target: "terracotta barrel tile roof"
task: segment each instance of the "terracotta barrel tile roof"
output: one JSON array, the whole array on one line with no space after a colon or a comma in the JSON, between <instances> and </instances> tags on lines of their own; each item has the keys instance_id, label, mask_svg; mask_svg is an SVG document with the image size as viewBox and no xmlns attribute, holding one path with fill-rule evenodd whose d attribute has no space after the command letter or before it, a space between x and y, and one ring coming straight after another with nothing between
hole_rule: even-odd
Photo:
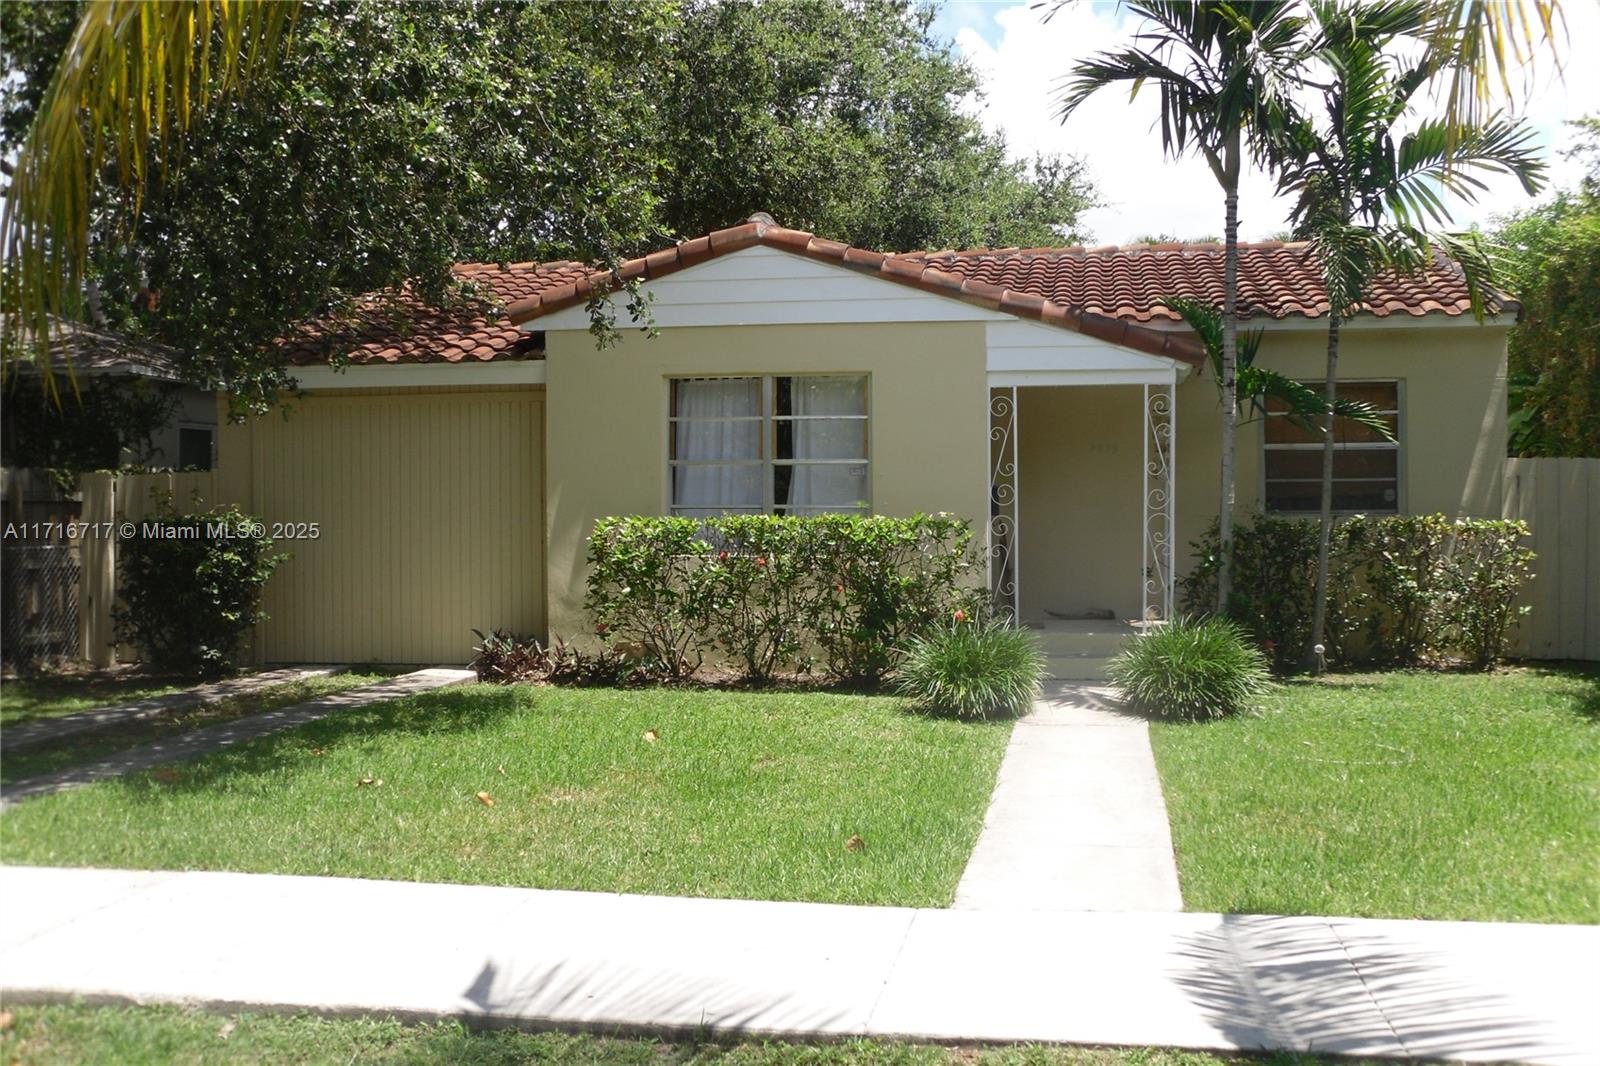
<instances>
[{"instance_id":1,"label":"terracotta barrel tile roof","mask_svg":"<svg viewBox=\"0 0 1600 1066\"><path fill-rule=\"evenodd\" d=\"M1223 299L1224 248L1219 244L1144 244L1090 248L976 250L909 253L903 257L962 277L1046 298L1052 303L1135 322L1178 321L1181 317L1163 301L1180 296L1220 306ZM1268 241L1240 245L1240 316L1257 319L1322 316L1328 312L1328 298L1309 243ZM1414 277L1389 277L1377 279L1362 310L1375 316L1443 314L1451 316L1470 314L1471 302L1464 276L1456 264L1440 256L1424 274ZM1513 302L1502 298L1491 301L1490 312L1516 308Z\"/></svg>"},{"instance_id":2,"label":"terracotta barrel tile roof","mask_svg":"<svg viewBox=\"0 0 1600 1066\"><path fill-rule=\"evenodd\" d=\"M1177 296L1222 304L1223 250L1219 243L884 253L853 247L757 219L622 263L618 272L623 279L657 279L721 255L762 244L890 281L1089 335L1138 350L1198 365L1203 352L1188 330L1161 329L1180 318L1164 301ZM456 275L478 287L486 296L447 308L432 307L408 291L365 298L347 321L303 327L285 343L292 364L325 364L331 345L350 348L351 362L469 362L542 356L530 334L518 327L549 313L584 303L592 292L614 288L613 277L574 260L543 263L458 265ZM1240 246L1240 311L1246 319L1315 318L1328 312L1326 295L1309 245L1271 241ZM1461 268L1442 256L1420 277L1379 279L1362 310L1378 317L1470 314L1470 301ZM1502 297L1490 300L1490 312L1517 310L1515 302Z\"/></svg>"},{"instance_id":3,"label":"terracotta barrel tile roof","mask_svg":"<svg viewBox=\"0 0 1600 1066\"><path fill-rule=\"evenodd\" d=\"M320 365L328 363L330 348L348 351L352 363L480 362L493 359L541 357L532 337L505 317L502 305L584 279L593 269L573 260L547 263L491 264L463 263L454 268L456 276L476 286L484 296L445 308L432 306L410 291L372 294L362 299L347 319L305 325L283 343L291 365Z\"/></svg>"}]
</instances>

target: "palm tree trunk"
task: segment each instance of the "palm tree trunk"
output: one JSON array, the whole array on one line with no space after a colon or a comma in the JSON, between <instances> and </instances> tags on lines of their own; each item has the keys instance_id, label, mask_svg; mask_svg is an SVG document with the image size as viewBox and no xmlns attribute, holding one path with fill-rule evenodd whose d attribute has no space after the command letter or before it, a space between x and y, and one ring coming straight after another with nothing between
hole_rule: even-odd
<instances>
[{"instance_id":1,"label":"palm tree trunk","mask_svg":"<svg viewBox=\"0 0 1600 1066\"><path fill-rule=\"evenodd\" d=\"M1228 616L1231 596L1234 538L1233 512L1235 499L1235 455L1237 412L1237 329L1238 251L1238 146L1236 142L1228 149L1225 219L1225 260L1221 386L1222 424L1219 517L1218 614Z\"/></svg>"},{"instance_id":2,"label":"palm tree trunk","mask_svg":"<svg viewBox=\"0 0 1600 1066\"><path fill-rule=\"evenodd\" d=\"M1328 596L1328 581L1332 518L1333 476L1335 453L1335 405L1337 398L1337 369L1340 339L1341 316L1337 307L1330 307L1326 362L1325 397L1327 408L1324 424L1320 503L1320 522L1310 646L1306 651L1313 671L1320 673L1324 666L1324 657L1315 650L1324 644Z\"/></svg>"}]
</instances>

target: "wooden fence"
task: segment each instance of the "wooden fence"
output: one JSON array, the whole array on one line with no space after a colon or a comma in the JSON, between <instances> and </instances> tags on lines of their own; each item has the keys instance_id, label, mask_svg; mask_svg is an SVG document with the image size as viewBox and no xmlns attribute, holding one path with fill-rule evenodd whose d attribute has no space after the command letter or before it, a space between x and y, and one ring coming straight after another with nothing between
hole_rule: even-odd
<instances>
[{"instance_id":1,"label":"wooden fence","mask_svg":"<svg viewBox=\"0 0 1600 1066\"><path fill-rule=\"evenodd\" d=\"M1508 458L1505 471L1504 517L1525 520L1531 529L1531 547L1537 552L1536 575L1523 597L1531 612L1522 620L1513 653L1527 658L1600 660L1600 458Z\"/></svg>"},{"instance_id":2,"label":"wooden fence","mask_svg":"<svg viewBox=\"0 0 1600 1066\"><path fill-rule=\"evenodd\" d=\"M115 601L118 543L124 538L123 523L137 523L159 511L168 499L179 511L214 501L216 490L215 471L131 474L97 473L82 475L78 483L81 500L80 521L94 531L80 536L81 581L79 605L82 655L97 667L114 665L120 653L114 637L111 613Z\"/></svg>"}]
</instances>

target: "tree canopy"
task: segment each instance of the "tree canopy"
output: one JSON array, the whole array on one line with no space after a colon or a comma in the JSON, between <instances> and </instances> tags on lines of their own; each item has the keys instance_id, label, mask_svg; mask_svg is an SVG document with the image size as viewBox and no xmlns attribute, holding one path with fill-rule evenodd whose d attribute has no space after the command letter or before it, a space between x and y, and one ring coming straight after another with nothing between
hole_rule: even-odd
<instances>
[{"instance_id":1,"label":"tree canopy","mask_svg":"<svg viewBox=\"0 0 1600 1066\"><path fill-rule=\"evenodd\" d=\"M1501 285L1523 303L1522 315L1509 340L1509 425L1511 454L1527 456L1600 456L1600 115L1573 122L1577 138L1569 154L1587 161L1587 171L1578 188L1563 191L1548 203L1505 217L1491 237L1502 248Z\"/></svg>"},{"instance_id":2,"label":"tree canopy","mask_svg":"<svg viewBox=\"0 0 1600 1066\"><path fill-rule=\"evenodd\" d=\"M91 204L89 275L113 329L166 342L184 353L188 378L231 389L262 407L286 378L272 341L292 322L336 312L360 293L409 284L437 299L453 299L451 263L572 258L608 263L767 210L782 223L865 246L893 249L1058 243L1082 238L1076 226L1094 196L1080 161L1050 157L1019 165L971 113L979 82L964 60L930 34L931 14L906 0L804 0L778 5L661 0L608 4L322 2L303 5L278 68L197 115L138 202L118 196L114 174ZM9 75L0 94L0 150L17 146L72 29L77 5L15 3L0 20Z\"/></svg>"}]
</instances>

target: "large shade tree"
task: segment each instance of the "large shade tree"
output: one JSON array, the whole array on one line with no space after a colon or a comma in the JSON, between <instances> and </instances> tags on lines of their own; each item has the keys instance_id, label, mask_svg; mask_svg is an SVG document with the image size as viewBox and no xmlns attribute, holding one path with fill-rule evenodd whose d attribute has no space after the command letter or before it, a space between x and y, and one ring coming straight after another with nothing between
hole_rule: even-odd
<instances>
[{"instance_id":1,"label":"large shade tree","mask_svg":"<svg viewBox=\"0 0 1600 1066\"><path fill-rule=\"evenodd\" d=\"M110 197L89 197L86 270L112 327L160 339L184 352L189 376L266 404L286 378L273 342L293 320L338 312L360 293L406 284L439 300L475 297L454 287L449 266L459 260L617 259L766 210L783 222L860 244L895 247L1048 243L1073 239L1092 192L1076 160L1015 163L970 113L978 79L962 59L929 33L929 16L907 0L779 5L640 2L625 5L486 2L420 5L369 0L302 5L289 47L270 76L217 100L174 138L168 167L129 211ZM18 75L6 85L0 130L14 145L41 117L39 83L71 47L77 10L65 5L5 4L6 56Z\"/></svg>"},{"instance_id":2,"label":"large shade tree","mask_svg":"<svg viewBox=\"0 0 1600 1066\"><path fill-rule=\"evenodd\" d=\"M1360 4L1345 0L1317 0L1309 5L1320 70L1306 77L1319 86L1321 110L1295 116L1272 146L1281 189L1297 197L1291 216L1299 235L1311 240L1329 296L1324 394L1330 406L1323 420L1319 543L1311 637L1312 649L1323 644L1335 471L1339 357L1342 321L1359 306L1368 286L1379 271L1413 273L1429 265L1438 246L1464 267L1477 307L1489 277L1489 259L1476 243L1438 231L1450 219L1445 197L1472 202L1491 174L1514 175L1530 195L1539 191L1544 166L1532 147L1533 132L1520 123L1495 116L1479 122L1429 118L1405 132L1415 99L1435 74L1435 55L1417 45L1431 29L1428 5L1407 0Z\"/></svg>"},{"instance_id":3,"label":"large shade tree","mask_svg":"<svg viewBox=\"0 0 1600 1066\"><path fill-rule=\"evenodd\" d=\"M1509 338L1508 395L1509 446L1512 456L1600 457L1600 117L1589 117L1569 124L1573 142L1566 154L1587 162L1586 174L1576 188L1564 189L1549 202L1501 218L1490 237L1501 253L1501 284L1522 303L1521 315Z\"/></svg>"}]
</instances>

